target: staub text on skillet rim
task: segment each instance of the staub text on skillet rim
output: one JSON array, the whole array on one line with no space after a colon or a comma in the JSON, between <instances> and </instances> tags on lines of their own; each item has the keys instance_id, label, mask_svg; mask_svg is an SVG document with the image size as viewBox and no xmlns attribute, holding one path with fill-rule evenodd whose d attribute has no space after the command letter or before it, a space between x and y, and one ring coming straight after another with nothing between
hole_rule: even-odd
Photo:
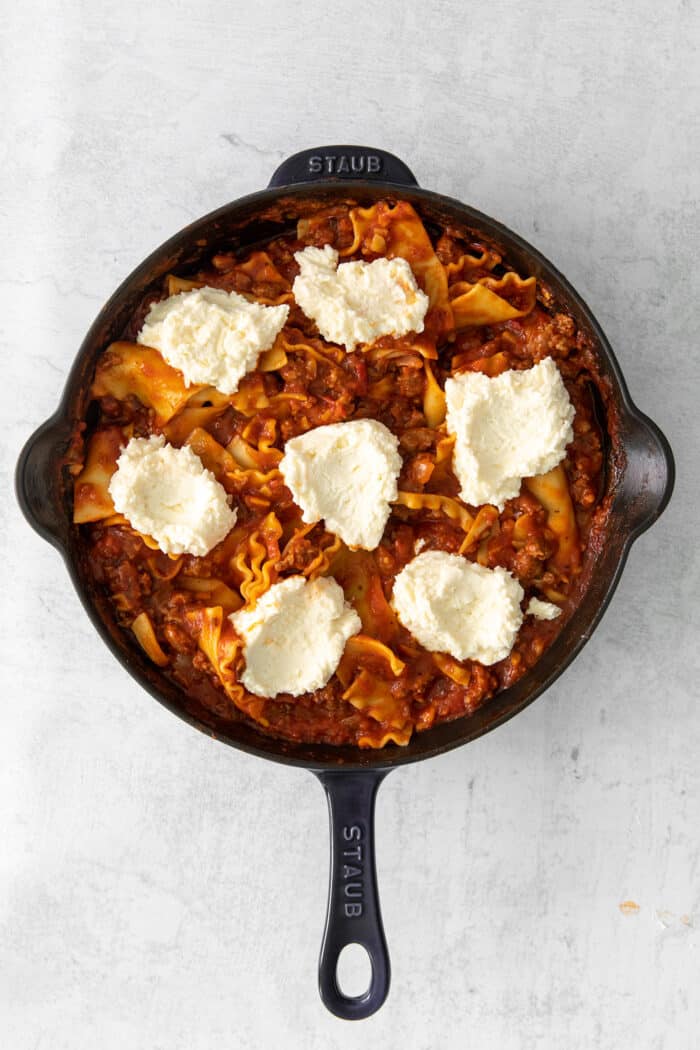
<instances>
[{"instance_id":1,"label":"staub text on skillet rim","mask_svg":"<svg viewBox=\"0 0 700 1050\"><path fill-rule=\"evenodd\" d=\"M601 619L615 589L633 541L659 517L671 496L674 476L673 456L662 432L632 402L615 356L593 314L565 278L532 246L498 222L460 202L419 188L407 165L385 151L352 146L334 146L302 151L285 161L276 171L267 189L236 201L191 224L152 253L120 286L97 317L76 357L58 411L31 436L19 458L16 479L18 500L32 528L61 552L76 590L95 627L118 660L141 685L170 710L213 737L249 753L314 771L327 792L331 827L331 863L328 911L319 966L319 987L325 1005L339 1017L354 1019L370 1016L382 1005L389 991L390 969L377 895L373 835L374 801L379 784L390 768L440 754L477 738L515 715L548 688L576 656ZM112 619L109 604L90 584L71 517L69 482L62 464L77 420L82 417L96 358L120 334L142 293L171 270L185 271L219 243L251 246L292 227L305 200L322 201L341 196L367 203L385 196L401 196L434 223L446 219L474 230L500 248L510 265L545 282L555 300L593 340L610 386L616 421L609 525L604 546L598 553L579 607L537 665L514 686L497 695L474 714L415 735L406 747L369 751L326 745L295 745L263 736L244 722L220 724L210 712L197 708L132 645ZM340 991L336 975L339 953L349 943L360 943L368 952L372 966L370 986L362 996L348 997Z\"/></svg>"}]
</instances>

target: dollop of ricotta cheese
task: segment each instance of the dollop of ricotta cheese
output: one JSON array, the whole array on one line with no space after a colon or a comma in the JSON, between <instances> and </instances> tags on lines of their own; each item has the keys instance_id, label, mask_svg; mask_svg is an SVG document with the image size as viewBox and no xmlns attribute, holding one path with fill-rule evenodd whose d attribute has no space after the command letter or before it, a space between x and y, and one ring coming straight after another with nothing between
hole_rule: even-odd
<instances>
[{"instance_id":1,"label":"dollop of ricotta cheese","mask_svg":"<svg viewBox=\"0 0 700 1050\"><path fill-rule=\"evenodd\" d=\"M255 368L260 354L270 348L287 320L289 309L288 305L268 306L247 300L236 292L204 287L172 296L152 306L137 337L138 342L158 350L168 363L182 372L187 386L200 383L213 386L222 393L229 395L235 393L243 376Z\"/></svg>"},{"instance_id":2,"label":"dollop of ricotta cheese","mask_svg":"<svg viewBox=\"0 0 700 1050\"><path fill-rule=\"evenodd\" d=\"M524 593L519 581L502 567L488 569L457 555L441 551L426 551L413 558L396 577L393 592L393 605L399 619L422 646L430 651L445 652L460 660L471 659L489 666L506 657L510 652L523 619L520 606Z\"/></svg>"},{"instance_id":3,"label":"dollop of ricotta cheese","mask_svg":"<svg viewBox=\"0 0 700 1050\"><path fill-rule=\"evenodd\" d=\"M546 358L528 370L508 370L493 378L478 373L466 372L446 380L445 389L447 408L446 422L448 432L455 436L454 469L461 486L461 499L472 505L494 504L501 511L506 501L518 495L523 478L544 474L556 466L565 455L566 446L572 441L574 409L558 368L552 358Z\"/></svg>"},{"instance_id":4,"label":"dollop of ricotta cheese","mask_svg":"<svg viewBox=\"0 0 700 1050\"><path fill-rule=\"evenodd\" d=\"M321 426L287 441L279 468L307 524L324 520L327 529L337 535L347 546L372 550L379 545L390 511L390 504L398 495L397 479L402 465L397 438L379 420L361 419Z\"/></svg>"},{"instance_id":5,"label":"dollop of ricotta cheese","mask_svg":"<svg viewBox=\"0 0 700 1050\"><path fill-rule=\"evenodd\" d=\"M537 619L550 621L558 618L562 611L560 607L553 603L544 601L533 596L530 600L526 609L526 613L533 616Z\"/></svg>"},{"instance_id":6,"label":"dollop of ricotta cheese","mask_svg":"<svg viewBox=\"0 0 700 1050\"><path fill-rule=\"evenodd\" d=\"M236 510L230 507L227 493L211 472L205 468L197 455L187 446L178 448L166 443L164 437L155 435L148 438L132 438L121 453L109 485L109 492L117 512L125 516L134 529L154 539L162 551L169 554L188 554L204 556L225 537L236 522Z\"/></svg>"},{"instance_id":7,"label":"dollop of ricotta cheese","mask_svg":"<svg viewBox=\"0 0 700 1050\"><path fill-rule=\"evenodd\" d=\"M345 346L350 352L359 344L368 344L385 335L401 335L411 332L422 332L430 299L419 289L409 263L403 258L380 258L371 262L353 261L338 265L338 252L327 244L324 248L309 247L294 255L301 269L293 284L293 293L296 301L307 317L313 319L324 339Z\"/></svg>"},{"instance_id":8,"label":"dollop of ricotta cheese","mask_svg":"<svg viewBox=\"0 0 700 1050\"><path fill-rule=\"evenodd\" d=\"M297 696L324 687L333 675L341 659L347 640L361 630L361 621L354 609L346 603L342 589L334 579L323 577L310 581L301 576L294 576L273 585L259 599L254 608L240 610L230 615L229 619L244 642L246 667L241 676L242 684L255 695L271 698L283 692Z\"/></svg>"}]
</instances>

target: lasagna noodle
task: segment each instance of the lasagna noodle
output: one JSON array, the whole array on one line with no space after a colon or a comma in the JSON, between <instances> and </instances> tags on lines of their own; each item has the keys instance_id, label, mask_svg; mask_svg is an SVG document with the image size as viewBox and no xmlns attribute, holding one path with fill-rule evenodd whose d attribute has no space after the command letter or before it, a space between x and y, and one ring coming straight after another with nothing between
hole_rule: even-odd
<instances>
[{"instance_id":1,"label":"lasagna noodle","mask_svg":"<svg viewBox=\"0 0 700 1050\"><path fill-rule=\"evenodd\" d=\"M186 442L201 461L204 467L211 472L220 483L226 488L226 482L229 477L238 473L238 468L235 458L220 443L215 440L209 432L198 426L189 435Z\"/></svg>"},{"instance_id":2,"label":"lasagna noodle","mask_svg":"<svg viewBox=\"0 0 700 1050\"><path fill-rule=\"evenodd\" d=\"M279 370L286 364L288 359L284 346L277 342L268 350L263 352L259 357L257 367L262 372L269 372Z\"/></svg>"},{"instance_id":3,"label":"lasagna noodle","mask_svg":"<svg viewBox=\"0 0 700 1050\"><path fill-rule=\"evenodd\" d=\"M484 248L481 254L477 256L465 253L455 260L444 264L449 283L453 283L453 279L466 279L464 275L466 270L472 276L476 277L481 271L490 271L503 260L501 255L494 251Z\"/></svg>"},{"instance_id":4,"label":"lasagna noodle","mask_svg":"<svg viewBox=\"0 0 700 1050\"><path fill-rule=\"evenodd\" d=\"M510 364L505 353L498 352L490 356L475 359L469 363L468 370L476 372L481 372L490 378L494 378L510 368Z\"/></svg>"},{"instance_id":5,"label":"lasagna noodle","mask_svg":"<svg viewBox=\"0 0 700 1050\"><path fill-rule=\"evenodd\" d=\"M156 581L167 582L174 580L181 570L183 562L183 555L170 555L164 556L159 552L146 557L145 562L149 573ZM104 525L112 524L109 518Z\"/></svg>"},{"instance_id":6,"label":"lasagna noodle","mask_svg":"<svg viewBox=\"0 0 700 1050\"><path fill-rule=\"evenodd\" d=\"M250 693L240 684L239 678L244 662L243 644L220 606L193 610L188 613L188 619L197 639L198 646L207 658L226 693L236 706L253 720L265 728L269 726L269 721L265 716L268 700Z\"/></svg>"},{"instance_id":7,"label":"lasagna noodle","mask_svg":"<svg viewBox=\"0 0 700 1050\"><path fill-rule=\"evenodd\" d=\"M221 606L226 616L242 607L243 600L240 594L230 588L223 580L216 578L181 576L177 584L179 588L212 605Z\"/></svg>"},{"instance_id":8,"label":"lasagna noodle","mask_svg":"<svg viewBox=\"0 0 700 1050\"><path fill-rule=\"evenodd\" d=\"M226 449L234 464L226 473L227 484L236 492L254 493L263 500L270 501L273 497L273 489L276 483L282 484L282 476L277 466L282 456L281 452L273 446L268 446L263 439L257 447L246 440L242 434L235 434Z\"/></svg>"},{"instance_id":9,"label":"lasagna noodle","mask_svg":"<svg viewBox=\"0 0 700 1050\"><path fill-rule=\"evenodd\" d=\"M402 200L393 205L381 201L367 208L354 208L349 212L354 234L352 245L338 253L345 257L359 252L388 258L401 257L409 263L418 282L429 297L430 305L425 324L426 330L436 335L446 335L453 327L453 317L448 295L447 273L437 257L430 239L420 218L411 204Z\"/></svg>"},{"instance_id":10,"label":"lasagna noodle","mask_svg":"<svg viewBox=\"0 0 700 1050\"><path fill-rule=\"evenodd\" d=\"M131 629L142 648L153 662L160 667L168 666L169 659L162 649L158 641L150 618L144 610L132 622Z\"/></svg>"},{"instance_id":11,"label":"lasagna noodle","mask_svg":"<svg viewBox=\"0 0 700 1050\"><path fill-rule=\"evenodd\" d=\"M167 274L165 281L165 285L168 298L169 297L199 288L204 287L206 282L186 279L172 274Z\"/></svg>"},{"instance_id":12,"label":"lasagna noodle","mask_svg":"<svg viewBox=\"0 0 700 1050\"><path fill-rule=\"evenodd\" d=\"M385 674L387 672L396 677L400 676L405 669L405 664L390 647L367 635L360 633L348 639L341 661L336 673L342 684L347 687L355 674L367 665L379 666Z\"/></svg>"},{"instance_id":13,"label":"lasagna noodle","mask_svg":"<svg viewBox=\"0 0 700 1050\"><path fill-rule=\"evenodd\" d=\"M451 497L434 493L423 493L404 491L400 490L395 502L412 510L426 510L443 514L449 518L458 522L465 532L469 532L474 520L466 507Z\"/></svg>"},{"instance_id":14,"label":"lasagna noodle","mask_svg":"<svg viewBox=\"0 0 700 1050\"><path fill-rule=\"evenodd\" d=\"M405 746L409 741L412 734L410 726L405 726L400 730L389 730L375 736L367 735L360 735L358 739L358 747L365 748L380 749L384 747L387 743L392 742L400 746Z\"/></svg>"},{"instance_id":15,"label":"lasagna noodle","mask_svg":"<svg viewBox=\"0 0 700 1050\"><path fill-rule=\"evenodd\" d=\"M274 418L266 417L261 421L256 419L245 426L240 435L235 435L227 447L229 451L241 468L249 470L254 470L261 474L267 474L277 468L283 456L282 451L276 447L275 443L277 435L277 422Z\"/></svg>"},{"instance_id":16,"label":"lasagna noodle","mask_svg":"<svg viewBox=\"0 0 700 1050\"><path fill-rule=\"evenodd\" d=\"M395 387L395 381L394 377L390 375L386 375L376 382L369 384L366 397L371 400L383 401L390 397L394 393Z\"/></svg>"},{"instance_id":17,"label":"lasagna noodle","mask_svg":"<svg viewBox=\"0 0 700 1050\"><path fill-rule=\"evenodd\" d=\"M384 346L381 340L362 350L368 362L375 365L380 364L385 366L391 363L396 366L402 365L418 369L422 366L419 358L426 360L437 360L438 354L434 343L424 340L416 334L410 332L408 336L396 337L384 337L391 342Z\"/></svg>"},{"instance_id":18,"label":"lasagna noodle","mask_svg":"<svg viewBox=\"0 0 700 1050\"><path fill-rule=\"evenodd\" d=\"M239 683L237 673L243 662L243 644L233 629L221 606L211 606L192 610L187 613L187 619L196 638L199 649L204 653L228 696L237 706L248 713L258 721L262 721L260 708L251 710L250 705L245 703L246 691Z\"/></svg>"},{"instance_id":19,"label":"lasagna noodle","mask_svg":"<svg viewBox=\"0 0 700 1050\"><path fill-rule=\"evenodd\" d=\"M275 265L268 253L264 251L254 251L245 261L238 261L233 257L224 255L216 256L213 261L216 270L203 271L192 278L183 278L173 274L166 275L165 284L166 291L169 296L206 286L219 288L225 291L235 291L247 298L270 306L292 301L291 286ZM241 275L248 279L244 282L235 279Z\"/></svg>"},{"instance_id":20,"label":"lasagna noodle","mask_svg":"<svg viewBox=\"0 0 700 1050\"><path fill-rule=\"evenodd\" d=\"M481 541L484 537L498 521L499 517L498 510L493 506L488 504L480 507L471 525L467 531L459 550L459 554L464 554Z\"/></svg>"},{"instance_id":21,"label":"lasagna noodle","mask_svg":"<svg viewBox=\"0 0 700 1050\"><path fill-rule=\"evenodd\" d=\"M186 443L188 437L195 429L200 428L204 429L213 425L216 419L223 414L230 405L229 398L211 386L201 386L189 397L185 405L163 426L162 431L166 439L169 443L179 447Z\"/></svg>"},{"instance_id":22,"label":"lasagna noodle","mask_svg":"<svg viewBox=\"0 0 700 1050\"><path fill-rule=\"evenodd\" d=\"M266 393L263 375L258 372L253 372L243 377L239 384L238 389L229 399L230 403L235 410L244 416L251 417L256 415L260 410L268 408L270 403Z\"/></svg>"},{"instance_id":23,"label":"lasagna noodle","mask_svg":"<svg viewBox=\"0 0 700 1050\"><path fill-rule=\"evenodd\" d=\"M443 423L446 415L446 398L444 392L435 378L427 360L423 362L425 373L425 388L423 400L423 410L429 427L435 429Z\"/></svg>"},{"instance_id":24,"label":"lasagna noodle","mask_svg":"<svg viewBox=\"0 0 700 1050\"><path fill-rule=\"evenodd\" d=\"M524 484L547 511L547 525L558 541L557 549L552 558L552 564L564 577L577 572L580 566L580 545L577 524L567 477L563 464L560 463L546 474L526 479Z\"/></svg>"},{"instance_id":25,"label":"lasagna noodle","mask_svg":"<svg viewBox=\"0 0 700 1050\"><path fill-rule=\"evenodd\" d=\"M330 541L324 546L320 548L318 553L314 559L304 568L302 574L311 580L324 575L328 574L330 566L336 554L339 550L342 542L339 537L333 536Z\"/></svg>"},{"instance_id":26,"label":"lasagna noodle","mask_svg":"<svg viewBox=\"0 0 700 1050\"><path fill-rule=\"evenodd\" d=\"M127 443L134 428L122 428L114 426L95 431L88 441L85 462L82 470L75 479L74 490L73 522L78 525L112 518L116 516L114 505L108 490L111 479L116 470L116 464L123 446Z\"/></svg>"},{"instance_id":27,"label":"lasagna noodle","mask_svg":"<svg viewBox=\"0 0 700 1050\"><path fill-rule=\"evenodd\" d=\"M240 592L247 605L254 605L260 596L268 590L277 580L278 575L276 565L280 558L279 541L282 534L282 527L274 513L270 512L258 527L251 532L233 559L233 565L241 580Z\"/></svg>"},{"instance_id":28,"label":"lasagna noodle","mask_svg":"<svg viewBox=\"0 0 700 1050\"><path fill-rule=\"evenodd\" d=\"M317 551L300 570L301 574L311 580L328 573L332 562L342 546L340 538L322 529L314 544L310 539L311 534L320 530L317 522L305 524L299 519L292 523L292 532L281 552L280 561L287 564L294 564L297 550L305 548Z\"/></svg>"},{"instance_id":29,"label":"lasagna noodle","mask_svg":"<svg viewBox=\"0 0 700 1050\"><path fill-rule=\"evenodd\" d=\"M111 396L123 402L133 395L146 407L153 409L158 424L164 425L187 403L194 391L193 387L187 387L181 372L171 367L156 349L127 342L115 342L107 349L98 362L91 392L94 398Z\"/></svg>"},{"instance_id":30,"label":"lasagna noodle","mask_svg":"<svg viewBox=\"0 0 700 1050\"><path fill-rule=\"evenodd\" d=\"M435 652L432 655L433 660L440 672L462 687L468 687L471 679L471 670L455 659L448 654Z\"/></svg>"},{"instance_id":31,"label":"lasagna noodle","mask_svg":"<svg viewBox=\"0 0 700 1050\"><path fill-rule=\"evenodd\" d=\"M358 710L366 714L379 723L384 733L388 730L395 734L394 739L401 743L407 743L412 733L412 727L404 704L392 694L391 682L363 668L343 694L343 698Z\"/></svg>"},{"instance_id":32,"label":"lasagna noodle","mask_svg":"<svg viewBox=\"0 0 700 1050\"><path fill-rule=\"evenodd\" d=\"M252 283L256 294L250 297L266 305L278 305L293 301L291 286L275 265L269 254L265 251L253 251L246 261L237 264L233 269L237 273L246 275Z\"/></svg>"},{"instance_id":33,"label":"lasagna noodle","mask_svg":"<svg viewBox=\"0 0 700 1050\"><path fill-rule=\"evenodd\" d=\"M471 326L491 325L524 316L533 309L536 299L536 281L534 277L523 279L513 272L508 272L502 279L484 278L473 284L463 281L450 286L450 299L455 328L459 330Z\"/></svg>"},{"instance_id":34,"label":"lasagna noodle","mask_svg":"<svg viewBox=\"0 0 700 1050\"><path fill-rule=\"evenodd\" d=\"M329 343L323 343L319 340L308 337L297 328L284 328L280 333L277 341L287 355L291 354L300 353L305 355L318 364L328 364L340 365L347 353L341 348Z\"/></svg>"},{"instance_id":35,"label":"lasagna noodle","mask_svg":"<svg viewBox=\"0 0 700 1050\"><path fill-rule=\"evenodd\" d=\"M359 616L363 626L363 633L387 644L398 634L398 622L395 614L386 599L376 561L372 552L360 550L351 550L342 543L339 552L330 564L329 571L344 590L346 599L355 609Z\"/></svg>"}]
</instances>

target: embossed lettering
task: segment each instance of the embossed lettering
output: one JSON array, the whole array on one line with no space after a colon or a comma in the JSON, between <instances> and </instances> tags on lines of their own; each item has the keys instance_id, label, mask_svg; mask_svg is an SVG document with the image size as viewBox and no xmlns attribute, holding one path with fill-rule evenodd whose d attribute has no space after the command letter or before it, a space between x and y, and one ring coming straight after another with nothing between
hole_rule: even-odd
<instances>
[{"instance_id":1,"label":"embossed lettering","mask_svg":"<svg viewBox=\"0 0 700 1050\"><path fill-rule=\"evenodd\" d=\"M329 175L336 174L340 175L365 173L371 175L380 173L382 169L382 158L374 153L366 156L360 155L343 155L338 156L328 154L324 155L313 155L308 158L308 174L317 175L324 172Z\"/></svg>"},{"instance_id":2,"label":"embossed lettering","mask_svg":"<svg viewBox=\"0 0 700 1050\"><path fill-rule=\"evenodd\" d=\"M339 874L343 882L342 893L346 899L343 903L343 913L346 918L354 918L362 916L364 907L363 900L364 892L363 881L363 869L361 865L363 858L363 829L357 825L344 825L342 829L342 835L344 842L354 844L342 850L343 863Z\"/></svg>"}]
</instances>

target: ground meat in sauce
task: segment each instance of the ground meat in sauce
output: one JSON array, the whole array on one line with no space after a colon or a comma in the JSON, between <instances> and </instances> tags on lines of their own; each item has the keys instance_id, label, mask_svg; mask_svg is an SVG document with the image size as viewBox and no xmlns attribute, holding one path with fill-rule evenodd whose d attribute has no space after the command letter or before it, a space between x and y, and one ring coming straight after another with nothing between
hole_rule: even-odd
<instances>
[{"instance_id":1,"label":"ground meat in sauce","mask_svg":"<svg viewBox=\"0 0 700 1050\"><path fill-rule=\"evenodd\" d=\"M527 595L558 601L564 611L557 622L540 622L526 616L509 657L488 669L475 662L441 662L421 648L395 618L390 603L395 574L421 549L460 552L465 530L439 510L395 505L379 547L373 552L348 552L319 524L303 530L298 511L274 466L285 441L315 426L355 418L377 418L398 435L403 462L399 485L403 491L456 497L460 488L440 445L445 432L430 426L424 410L425 372L422 356L404 340L383 339L375 349L350 353L323 343L314 325L293 303L285 330L286 360L278 369L245 377L241 389L254 391L260 406L255 412L234 403L202 405L196 423L224 450L252 447L262 464L256 477L237 462L222 481L238 507L238 523L233 534L204 558L170 558L149 546L125 522L104 520L81 526L93 577L111 598L117 620L127 629L139 613L147 613L168 663L165 673L192 697L223 719L250 718L261 731L296 741L381 746L387 739L405 742L411 733L468 714L522 676L554 639L574 607L582 558L604 521L605 446L595 404L601 384L594 353L568 314L550 311L539 302L524 316L493 325L472 326L438 339L433 373L441 387L450 374L496 367L525 369L550 355L558 364L576 411L573 439L563 463L577 524L580 559L576 571L556 565L557 542L544 507L524 487L464 555L489 567L502 566L518 576ZM364 667L370 685L357 704L344 698L348 682L337 675L322 689L295 699L281 696L265 701L224 687L201 643L201 613L207 606L238 602L245 582L235 556L253 535L265 549L273 580L309 571L326 557L323 570L334 574L360 612L364 632L387 644L405 665L400 675L392 676L381 659ZM340 202L301 219L295 235L279 237L245 256L221 249L202 270L187 279L272 302L289 302L291 284L298 269L293 253L307 246L330 244L343 252L355 243L349 205ZM433 241L438 261L449 270L449 281L485 279L505 270L500 254L463 230L445 227ZM116 426L131 434L168 433L168 425L157 427L152 412L131 395L101 397L93 410L97 421L83 435L86 445L97 430ZM375 257L389 236L382 226L351 258ZM123 336L133 340L156 293L148 296L136 311ZM210 594L199 589L208 579L222 585Z\"/></svg>"}]
</instances>

